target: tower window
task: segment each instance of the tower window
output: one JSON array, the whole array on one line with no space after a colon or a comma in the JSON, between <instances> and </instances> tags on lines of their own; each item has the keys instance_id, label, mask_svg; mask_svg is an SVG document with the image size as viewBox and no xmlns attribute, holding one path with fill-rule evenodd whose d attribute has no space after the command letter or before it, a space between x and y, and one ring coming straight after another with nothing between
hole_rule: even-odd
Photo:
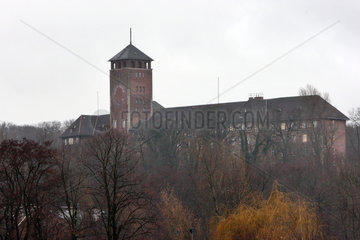
<instances>
[{"instance_id":1,"label":"tower window","mask_svg":"<svg viewBox=\"0 0 360 240\"><path fill-rule=\"evenodd\" d=\"M145 87L142 87L143 92L145 92Z\"/></svg>"},{"instance_id":2,"label":"tower window","mask_svg":"<svg viewBox=\"0 0 360 240\"><path fill-rule=\"evenodd\" d=\"M136 71L135 76L137 79L138 77L138 73Z\"/></svg>"},{"instance_id":3,"label":"tower window","mask_svg":"<svg viewBox=\"0 0 360 240\"><path fill-rule=\"evenodd\" d=\"M126 67L126 61L123 62L123 67Z\"/></svg>"},{"instance_id":4,"label":"tower window","mask_svg":"<svg viewBox=\"0 0 360 240\"><path fill-rule=\"evenodd\" d=\"M140 60L138 63L138 67L141 68L142 68L142 62Z\"/></svg>"},{"instance_id":5,"label":"tower window","mask_svg":"<svg viewBox=\"0 0 360 240\"><path fill-rule=\"evenodd\" d=\"M136 92L140 91L139 90L139 87L137 85L136 87Z\"/></svg>"},{"instance_id":6,"label":"tower window","mask_svg":"<svg viewBox=\"0 0 360 240\"><path fill-rule=\"evenodd\" d=\"M143 79L145 74L143 73L142 73L142 74Z\"/></svg>"},{"instance_id":7,"label":"tower window","mask_svg":"<svg viewBox=\"0 0 360 240\"><path fill-rule=\"evenodd\" d=\"M135 62L133 61L131 62L132 68L135 68Z\"/></svg>"}]
</instances>

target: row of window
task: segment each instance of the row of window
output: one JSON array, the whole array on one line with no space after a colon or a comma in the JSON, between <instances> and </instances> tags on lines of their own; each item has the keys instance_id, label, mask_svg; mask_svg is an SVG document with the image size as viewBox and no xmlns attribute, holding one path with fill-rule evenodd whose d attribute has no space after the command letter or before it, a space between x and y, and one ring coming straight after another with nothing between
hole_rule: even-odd
<instances>
[{"instance_id":1,"label":"row of window","mask_svg":"<svg viewBox=\"0 0 360 240\"><path fill-rule=\"evenodd\" d=\"M113 120L112 127L114 128L118 128L117 124L117 120ZM125 128L126 126L126 122L124 119L122 122L122 128Z\"/></svg>"},{"instance_id":2,"label":"row of window","mask_svg":"<svg viewBox=\"0 0 360 240\"><path fill-rule=\"evenodd\" d=\"M135 61L131 61L131 67L134 68L144 68L148 69L150 66L148 62L143 62L139 61L136 63ZM120 68L127 67L127 62L125 61L121 61L123 62L116 62L115 64L115 68L119 69Z\"/></svg>"},{"instance_id":3,"label":"row of window","mask_svg":"<svg viewBox=\"0 0 360 240\"><path fill-rule=\"evenodd\" d=\"M142 73L140 72L138 73L137 71L135 74L136 79L137 78L144 78L145 77L145 73L143 71Z\"/></svg>"},{"instance_id":4,"label":"row of window","mask_svg":"<svg viewBox=\"0 0 360 240\"><path fill-rule=\"evenodd\" d=\"M67 145L77 144L79 142L79 138L75 137L77 138L69 138L64 140L64 144Z\"/></svg>"},{"instance_id":5,"label":"row of window","mask_svg":"<svg viewBox=\"0 0 360 240\"><path fill-rule=\"evenodd\" d=\"M301 138L302 143L306 143L308 142L308 138L307 134L303 134L302 133ZM293 135L292 138L293 143L296 143L297 137L296 135ZM248 144L251 144L251 138L252 137L248 136L246 138ZM241 139L240 140L241 142Z\"/></svg>"},{"instance_id":6,"label":"row of window","mask_svg":"<svg viewBox=\"0 0 360 240\"><path fill-rule=\"evenodd\" d=\"M145 87L143 86L136 86L136 92L145 93Z\"/></svg>"},{"instance_id":7,"label":"row of window","mask_svg":"<svg viewBox=\"0 0 360 240\"><path fill-rule=\"evenodd\" d=\"M136 104L140 104L145 105L145 99L140 98L136 98L136 102L135 100Z\"/></svg>"},{"instance_id":8,"label":"row of window","mask_svg":"<svg viewBox=\"0 0 360 240\"><path fill-rule=\"evenodd\" d=\"M149 111L144 108L142 109L142 113L149 113ZM141 113L140 110L141 109L135 108L134 111L137 112ZM136 116L136 115L135 114L135 116Z\"/></svg>"},{"instance_id":9,"label":"row of window","mask_svg":"<svg viewBox=\"0 0 360 240\"><path fill-rule=\"evenodd\" d=\"M312 127L317 128L318 124L318 122L316 121L311 122L313 123L309 122L301 122L300 127L300 128L304 129L308 127L308 128ZM287 128L287 124L284 122L282 123L281 124L281 130L286 130ZM292 122L288 127L288 128L292 129L297 127L296 126L294 122Z\"/></svg>"}]
</instances>

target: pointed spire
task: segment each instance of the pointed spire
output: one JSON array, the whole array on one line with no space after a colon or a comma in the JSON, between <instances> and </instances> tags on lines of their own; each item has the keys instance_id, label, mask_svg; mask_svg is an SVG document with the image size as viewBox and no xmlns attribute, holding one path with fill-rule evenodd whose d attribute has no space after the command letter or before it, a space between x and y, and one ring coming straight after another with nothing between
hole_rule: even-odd
<instances>
[{"instance_id":1,"label":"pointed spire","mask_svg":"<svg viewBox=\"0 0 360 240\"><path fill-rule=\"evenodd\" d=\"M130 45L132 45L132 29L130 27Z\"/></svg>"}]
</instances>

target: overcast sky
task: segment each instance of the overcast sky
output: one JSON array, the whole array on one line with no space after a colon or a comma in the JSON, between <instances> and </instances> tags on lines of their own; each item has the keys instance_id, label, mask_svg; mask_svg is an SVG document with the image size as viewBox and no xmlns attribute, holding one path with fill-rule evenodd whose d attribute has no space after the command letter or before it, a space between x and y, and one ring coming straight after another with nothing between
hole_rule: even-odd
<instances>
[{"instance_id":1,"label":"overcast sky","mask_svg":"<svg viewBox=\"0 0 360 240\"><path fill-rule=\"evenodd\" d=\"M82 114L93 114L97 108L97 91L101 109L109 109L109 79L107 75L110 65L107 60L129 44L129 27L133 28L133 44L153 59L153 98L165 107L205 104L217 96L217 78L220 77L220 92L230 88L261 68L318 33L323 32L278 61L221 96L219 102L246 101L251 93L263 93L265 98L272 98L298 95L299 88L309 84L329 93L333 104L346 114L353 108L360 107L360 27L360 1L304 0L261 1L221 0L181 1L159 0L104 1L74 0L70 1L10 0L0 0L0 87L0 120L20 124L33 124L44 121L75 119ZM67 48L98 68L91 66L32 29L29 25ZM339 20L337 24L327 30L322 31Z\"/></svg>"}]
</instances>

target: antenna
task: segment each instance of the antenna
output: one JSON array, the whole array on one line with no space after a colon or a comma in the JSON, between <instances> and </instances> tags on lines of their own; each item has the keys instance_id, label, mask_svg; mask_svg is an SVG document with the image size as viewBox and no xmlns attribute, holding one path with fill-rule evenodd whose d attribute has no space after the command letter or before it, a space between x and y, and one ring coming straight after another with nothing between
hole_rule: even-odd
<instances>
[{"instance_id":1,"label":"antenna","mask_svg":"<svg viewBox=\"0 0 360 240\"><path fill-rule=\"evenodd\" d=\"M97 114L99 117L99 93L97 90Z\"/></svg>"},{"instance_id":2,"label":"antenna","mask_svg":"<svg viewBox=\"0 0 360 240\"><path fill-rule=\"evenodd\" d=\"M130 44L132 44L132 29L130 27Z\"/></svg>"},{"instance_id":3,"label":"antenna","mask_svg":"<svg viewBox=\"0 0 360 240\"><path fill-rule=\"evenodd\" d=\"M219 76L218 79L218 105L219 103L219 99L220 95L219 92L220 94L219 87Z\"/></svg>"}]
</instances>

